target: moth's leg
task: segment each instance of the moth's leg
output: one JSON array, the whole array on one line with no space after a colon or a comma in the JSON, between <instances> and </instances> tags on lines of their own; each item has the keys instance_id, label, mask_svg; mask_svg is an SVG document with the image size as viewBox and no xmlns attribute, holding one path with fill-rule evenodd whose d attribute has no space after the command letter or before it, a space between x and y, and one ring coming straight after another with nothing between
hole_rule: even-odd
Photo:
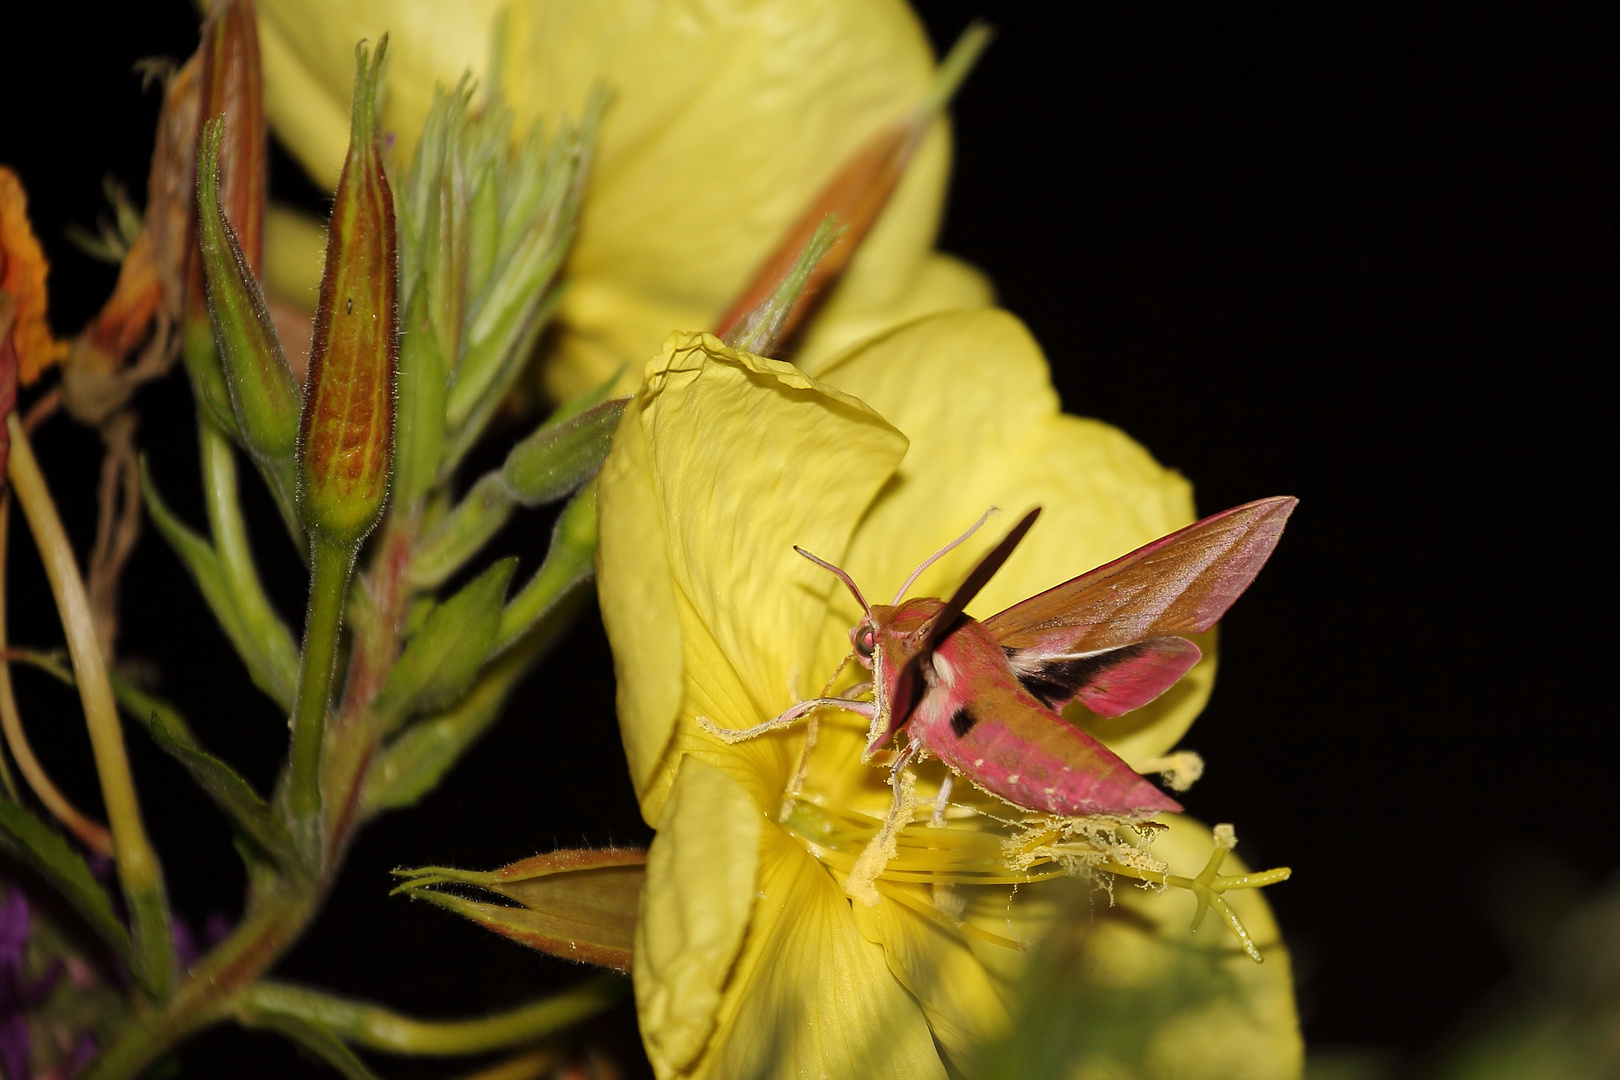
<instances>
[{"instance_id":1,"label":"moth's leg","mask_svg":"<svg viewBox=\"0 0 1620 1080\"><path fill-rule=\"evenodd\" d=\"M813 713L807 721L805 742L802 747L797 764L784 793L784 800L779 813L779 820L785 822L791 812L791 802L801 793L808 771L810 755L815 745L819 732L819 719ZM853 649L841 662L829 678L821 693L823 698L829 697L833 685L855 654ZM870 691L872 683L867 681L848 688L842 695L843 699L857 698Z\"/></svg>"},{"instance_id":2,"label":"moth's leg","mask_svg":"<svg viewBox=\"0 0 1620 1080\"><path fill-rule=\"evenodd\" d=\"M696 721L702 729L728 743L742 742L790 725L817 709L823 707L834 707L857 713L871 720L875 707L874 703L834 697L824 697L799 702L774 718L746 729L727 729L721 727L705 716L696 716Z\"/></svg>"},{"instance_id":3,"label":"moth's leg","mask_svg":"<svg viewBox=\"0 0 1620 1080\"><path fill-rule=\"evenodd\" d=\"M945 825L944 813L953 787L954 774L947 772L941 784L936 798L933 812L930 822L930 827L939 828Z\"/></svg>"},{"instance_id":4,"label":"moth's leg","mask_svg":"<svg viewBox=\"0 0 1620 1080\"><path fill-rule=\"evenodd\" d=\"M845 883L845 893L869 907L876 906L880 898L875 882L888 862L897 852L899 832L910 820L916 805L915 778L905 771L920 745L911 742L896 758L890 770L890 782L894 792L890 810L882 825L857 858Z\"/></svg>"}]
</instances>

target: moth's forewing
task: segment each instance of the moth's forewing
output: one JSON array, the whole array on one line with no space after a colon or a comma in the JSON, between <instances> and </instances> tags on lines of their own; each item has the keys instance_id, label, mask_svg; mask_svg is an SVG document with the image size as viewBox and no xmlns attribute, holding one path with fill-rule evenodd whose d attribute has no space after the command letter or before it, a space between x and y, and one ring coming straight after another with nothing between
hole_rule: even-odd
<instances>
[{"instance_id":1,"label":"moth's forewing","mask_svg":"<svg viewBox=\"0 0 1620 1080\"><path fill-rule=\"evenodd\" d=\"M1038 647L1054 652L1092 652L1127 645L1157 635L1200 632L1214 624L1253 580L1270 555L1297 500L1290 496L1256 501L1219 513L1153 542L1114 561L1046 591L984 620L985 627L1004 648L1015 650Z\"/></svg>"},{"instance_id":2,"label":"moth's forewing","mask_svg":"<svg viewBox=\"0 0 1620 1080\"><path fill-rule=\"evenodd\" d=\"M1067 816L1106 814L1132 817L1180 809L1180 805L1134 771L1102 744L1046 708L1017 681L1001 649L980 624L968 619L939 645L929 662L935 674L911 719L910 737L977 785L1017 805L1033 810Z\"/></svg>"},{"instance_id":3,"label":"moth's forewing","mask_svg":"<svg viewBox=\"0 0 1620 1080\"><path fill-rule=\"evenodd\" d=\"M1080 655L1045 656L1033 649L1010 653L1008 663L1022 686L1047 707L1057 712L1076 699L1098 716L1114 717L1144 706L1177 683L1203 656L1195 644L1181 637L1162 636L1103 652Z\"/></svg>"}]
</instances>

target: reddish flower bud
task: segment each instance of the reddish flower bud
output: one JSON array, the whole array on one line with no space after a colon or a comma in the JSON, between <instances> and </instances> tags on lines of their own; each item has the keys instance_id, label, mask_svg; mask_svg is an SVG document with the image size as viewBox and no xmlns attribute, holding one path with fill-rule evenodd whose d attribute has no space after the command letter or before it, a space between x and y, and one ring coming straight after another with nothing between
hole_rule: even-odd
<instances>
[{"instance_id":1,"label":"reddish flower bud","mask_svg":"<svg viewBox=\"0 0 1620 1080\"><path fill-rule=\"evenodd\" d=\"M386 494L392 456L394 391L398 349L398 264L394 204L378 145L376 99L387 42L386 35L369 56L363 44L358 47L350 146L336 193L330 224L326 266L321 283L299 439L299 512L312 538L337 545L356 545L378 520Z\"/></svg>"}]
</instances>

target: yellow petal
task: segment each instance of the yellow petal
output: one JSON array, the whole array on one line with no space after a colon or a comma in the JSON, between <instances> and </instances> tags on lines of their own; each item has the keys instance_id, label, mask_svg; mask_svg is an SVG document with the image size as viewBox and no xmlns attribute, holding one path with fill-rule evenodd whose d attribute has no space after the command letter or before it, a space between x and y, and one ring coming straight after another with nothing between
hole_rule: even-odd
<instances>
[{"instance_id":1,"label":"yellow petal","mask_svg":"<svg viewBox=\"0 0 1620 1080\"><path fill-rule=\"evenodd\" d=\"M843 281L836 288L808 328L794 362L811 371L839 351L859 341L924 316L948 311L991 307L995 300L994 287L980 271L953 256L936 252L923 262L909 281L897 280L903 291L884 288L874 280L868 288L854 275L868 249L863 248Z\"/></svg>"},{"instance_id":2,"label":"yellow petal","mask_svg":"<svg viewBox=\"0 0 1620 1080\"><path fill-rule=\"evenodd\" d=\"M1002 310L938 313L879 335L809 368L814 376L863 400L906 434L912 445L892 485L887 486L853 538L844 564L874 602L887 602L916 565L960 533L991 505L1004 509L975 537L924 573L911 595L945 595L1028 508L1042 505L1042 519L968 610L982 618L1103 563L1194 520L1190 486L1116 427L1062 414L1042 351L1020 322ZM1170 750L1203 706L1214 676L1211 656L1172 693L1101 732L1131 761ZM835 593L832 606L847 626L859 615L851 601ZM821 663L837 663L838 644L829 637Z\"/></svg>"},{"instance_id":3,"label":"yellow petal","mask_svg":"<svg viewBox=\"0 0 1620 1080\"><path fill-rule=\"evenodd\" d=\"M465 71L486 71L492 47L491 32L504 0L459 0L404 6L390 0L262 0L258 5L267 115L278 136L321 186L335 188L349 139L349 117L356 42L390 34L389 60L382 97L382 129L396 140L395 162L408 161L437 86L453 87Z\"/></svg>"},{"instance_id":4,"label":"yellow petal","mask_svg":"<svg viewBox=\"0 0 1620 1080\"><path fill-rule=\"evenodd\" d=\"M1120 884L1115 885L1114 898L1121 916L1100 920L1085 949L1107 982L1133 989L1161 986L1172 995L1178 980L1181 1000L1158 1016L1155 1029L1144 1046L1141 1075L1192 1080L1283 1080L1300 1075L1304 1050L1293 997L1289 955L1261 890L1233 890L1224 895L1263 953L1266 961L1258 966L1244 954L1224 925L1212 913L1195 935L1187 931L1197 900L1186 890L1152 891ZM1169 831L1154 842L1153 853L1181 872L1190 873L1203 866L1214 848L1209 829L1191 818L1168 815ZM1222 873L1241 874L1247 870L1235 855L1228 855ZM1187 993L1203 986L1204 993Z\"/></svg>"},{"instance_id":5,"label":"yellow petal","mask_svg":"<svg viewBox=\"0 0 1620 1080\"><path fill-rule=\"evenodd\" d=\"M626 361L639 363L671 329L711 327L802 210L855 149L922 100L934 69L922 26L901 0L727 0L702 7L642 0L516 0L497 39L504 89L519 118L518 127L578 118L593 87L604 84L615 96L604 119L561 309L558 345L547 372L548 390L563 395L602 382ZM278 133L319 182L334 185L346 143L353 42L389 31L393 58L386 76L384 126L396 139L396 162L408 159L437 83L451 87L466 69L487 76L498 2L423 1L404 7L378 0L265 0L260 4L268 114ZM928 139L846 275L848 293L866 314L902 302L933 244L949 165L949 139L942 121Z\"/></svg>"},{"instance_id":6,"label":"yellow petal","mask_svg":"<svg viewBox=\"0 0 1620 1080\"><path fill-rule=\"evenodd\" d=\"M648 855L645 884L634 946L634 983L638 1015L648 1052L663 1076L685 1069L702 1051L714 1030L723 987L744 939L754 905L757 849L761 815L746 793L724 773L692 758L683 762Z\"/></svg>"},{"instance_id":7,"label":"yellow petal","mask_svg":"<svg viewBox=\"0 0 1620 1080\"><path fill-rule=\"evenodd\" d=\"M721 1010L717 1041L694 1075L722 1080L737 1077L789 1080L805 1077L943 1080L946 1074L921 1007L890 972L882 948L862 936L840 885L798 844L773 825L761 833L759 893L749 934Z\"/></svg>"},{"instance_id":8,"label":"yellow petal","mask_svg":"<svg viewBox=\"0 0 1620 1080\"><path fill-rule=\"evenodd\" d=\"M867 939L883 947L890 971L923 1006L929 1025L948 1058L960 1066L987 1039L1004 1034L1011 1020L1006 999L1010 986L992 976L967 938L921 913L936 905L926 886L884 884L882 888L885 899L873 908L859 903L851 905L852 913ZM891 897L904 892L911 901L909 907Z\"/></svg>"},{"instance_id":9,"label":"yellow petal","mask_svg":"<svg viewBox=\"0 0 1620 1080\"><path fill-rule=\"evenodd\" d=\"M688 721L699 714L728 729L753 726L817 690L827 673L812 667L827 597L837 582L792 551L796 543L826 558L839 559L855 523L905 452L905 438L860 402L815 382L793 366L738 353L708 335L675 334L647 368L644 387L628 410L600 480L599 593L620 683L620 721L645 817L655 820L676 761L657 762L675 726L674 675L685 678ZM740 772L779 787L786 765L758 762ZM776 741L760 740L733 748L740 755L781 755Z\"/></svg>"}]
</instances>

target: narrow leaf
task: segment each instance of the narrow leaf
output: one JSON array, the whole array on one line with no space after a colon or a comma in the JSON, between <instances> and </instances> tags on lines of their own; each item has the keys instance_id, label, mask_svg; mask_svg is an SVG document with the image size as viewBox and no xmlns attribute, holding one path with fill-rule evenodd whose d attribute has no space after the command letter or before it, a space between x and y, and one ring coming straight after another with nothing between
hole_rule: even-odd
<instances>
[{"instance_id":1,"label":"narrow leaf","mask_svg":"<svg viewBox=\"0 0 1620 1080\"><path fill-rule=\"evenodd\" d=\"M369 769L361 804L367 814L411 805L432 790L473 743L486 731L499 715L513 687L559 635L584 599L576 590L557 610L554 617L500 656L485 669L467 693L451 710L419 720L380 751Z\"/></svg>"},{"instance_id":2,"label":"narrow leaf","mask_svg":"<svg viewBox=\"0 0 1620 1080\"><path fill-rule=\"evenodd\" d=\"M397 507L408 510L432 488L443 444L446 364L430 319L425 281L418 279L405 312L400 346L397 388L393 497Z\"/></svg>"},{"instance_id":3,"label":"narrow leaf","mask_svg":"<svg viewBox=\"0 0 1620 1080\"><path fill-rule=\"evenodd\" d=\"M419 633L412 638L390 672L372 708L380 715L400 721L417 711L446 707L463 696L494 648L505 592L517 565L516 557L500 560L431 612Z\"/></svg>"},{"instance_id":4,"label":"narrow leaf","mask_svg":"<svg viewBox=\"0 0 1620 1080\"><path fill-rule=\"evenodd\" d=\"M299 865L292 837L267 804L231 766L204 750L191 739L189 731L172 729L160 713L154 710L145 715L146 725L159 747L176 759L231 822L235 829L284 870L295 870Z\"/></svg>"},{"instance_id":5,"label":"narrow leaf","mask_svg":"<svg viewBox=\"0 0 1620 1080\"><path fill-rule=\"evenodd\" d=\"M547 423L512 448L502 469L502 476L514 496L525 505L534 506L560 499L597 473L609 449L621 415L629 399L622 398L602 403L560 422Z\"/></svg>"},{"instance_id":6,"label":"narrow leaf","mask_svg":"<svg viewBox=\"0 0 1620 1080\"><path fill-rule=\"evenodd\" d=\"M141 464L143 495L148 515L184 565L258 687L284 710L291 709L297 672L297 653L284 626L276 622L279 633L263 625L251 632L233 600L233 591L217 553L209 542L177 519L161 498L144 459Z\"/></svg>"},{"instance_id":7,"label":"narrow leaf","mask_svg":"<svg viewBox=\"0 0 1620 1080\"><path fill-rule=\"evenodd\" d=\"M0 834L59 892L113 950L116 955L127 963L130 959L130 939L127 931L116 915L108 892L93 876L83 858L64 839L28 810L0 795Z\"/></svg>"},{"instance_id":8,"label":"narrow leaf","mask_svg":"<svg viewBox=\"0 0 1620 1080\"><path fill-rule=\"evenodd\" d=\"M416 588L431 589L441 585L465 565L509 520L515 507L513 496L499 471L492 471L479 479L456 506L423 540L411 556L410 581Z\"/></svg>"},{"instance_id":9,"label":"narrow leaf","mask_svg":"<svg viewBox=\"0 0 1620 1080\"><path fill-rule=\"evenodd\" d=\"M645 875L645 849L609 849L595 850L564 850L534 857L490 872L476 872L434 867L395 872L407 879L396 891L446 907L502 935L547 954L628 973L641 888ZM481 888L522 906L516 907L474 900L433 888L445 884Z\"/></svg>"},{"instance_id":10,"label":"narrow leaf","mask_svg":"<svg viewBox=\"0 0 1620 1080\"><path fill-rule=\"evenodd\" d=\"M596 520L596 486L594 481L585 486L572 500L558 519L545 562L502 613L497 647L504 648L527 633L549 615L558 604L593 574L597 535Z\"/></svg>"}]
</instances>

